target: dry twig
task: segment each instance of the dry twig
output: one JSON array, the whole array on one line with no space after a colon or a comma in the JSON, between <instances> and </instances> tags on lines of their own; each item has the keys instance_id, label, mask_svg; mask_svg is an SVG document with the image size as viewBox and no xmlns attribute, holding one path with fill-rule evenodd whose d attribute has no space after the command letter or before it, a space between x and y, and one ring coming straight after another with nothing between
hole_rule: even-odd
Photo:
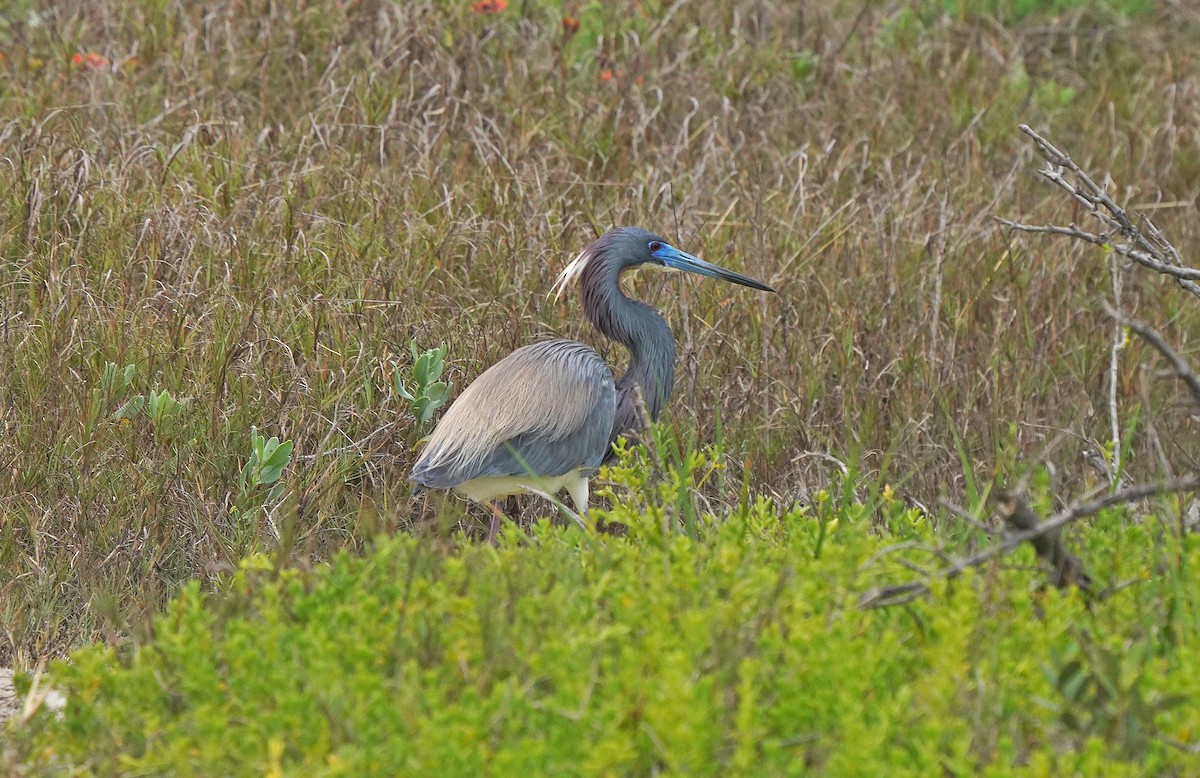
<instances>
[{"instance_id":1,"label":"dry twig","mask_svg":"<svg viewBox=\"0 0 1200 778\"><path fill-rule=\"evenodd\" d=\"M994 534L992 529L980 521L968 511L962 507L946 499L940 499L939 505L968 525L975 529L980 531L989 536Z\"/></svg>"},{"instance_id":2,"label":"dry twig","mask_svg":"<svg viewBox=\"0 0 1200 778\"><path fill-rule=\"evenodd\" d=\"M1030 539L1036 553L1050 568L1050 583L1060 589L1073 585L1089 591L1093 582L1084 569L1081 561L1067 550L1059 528L1040 533ZM1001 514L1009 526L1015 530L1026 531L1039 529L1041 522L1022 494L1017 492L1001 493L999 506Z\"/></svg>"},{"instance_id":3,"label":"dry twig","mask_svg":"<svg viewBox=\"0 0 1200 778\"><path fill-rule=\"evenodd\" d=\"M1126 211L1114 202L1104 190L1066 154L1029 127L1023 124L1018 128L1033 140L1048 166L1038 171L1042 177L1066 191L1080 206L1103 225L1105 231L1098 233L1088 232L1072 224L1066 227L1055 225L1029 225L998 218L998 222L1021 232L1062 235L1098 245L1110 247L1112 251L1152 270L1175 278L1181 286L1200 297L1200 269L1185 266L1179 252L1148 219L1142 218L1144 230L1133 223ZM1068 173L1074 180L1068 180Z\"/></svg>"},{"instance_id":4,"label":"dry twig","mask_svg":"<svg viewBox=\"0 0 1200 778\"><path fill-rule=\"evenodd\" d=\"M1195 402L1200 405L1200 375L1193 371L1184 359L1167 344L1155 330L1145 323L1126 317L1105 302L1103 306L1107 314L1130 329L1147 342L1169 362L1176 373L1186 384Z\"/></svg>"},{"instance_id":5,"label":"dry twig","mask_svg":"<svg viewBox=\"0 0 1200 778\"><path fill-rule=\"evenodd\" d=\"M1010 534L986 549L965 559L954 561L935 575L951 581L967 569L976 567L1010 552L1025 542L1035 542L1035 549L1042 555L1039 545L1054 555L1056 545L1062 542L1055 539L1062 528L1073 521L1092 515L1106 508L1134 502L1157 495L1200 490L1200 474L1190 474L1183 477L1158 483L1135 485L1097 499L1075 503L1044 522L1038 523L1022 513L1015 522L1018 526L1032 525ZM892 606L906 603L929 592L929 584L923 580L882 587L864 593L859 600L859 606L867 609ZM1066 574L1086 576L1081 567L1076 571L1059 572L1059 580L1067 584Z\"/></svg>"}]
</instances>

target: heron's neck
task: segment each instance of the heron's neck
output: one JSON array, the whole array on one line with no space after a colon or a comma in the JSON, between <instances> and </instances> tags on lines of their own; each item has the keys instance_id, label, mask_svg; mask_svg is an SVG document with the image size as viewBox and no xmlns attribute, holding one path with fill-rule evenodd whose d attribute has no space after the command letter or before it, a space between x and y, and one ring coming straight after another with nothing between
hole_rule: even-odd
<instances>
[{"instance_id":1,"label":"heron's neck","mask_svg":"<svg viewBox=\"0 0 1200 778\"><path fill-rule=\"evenodd\" d=\"M586 314L593 325L606 336L623 344L630 352L630 362L626 372L616 381L618 390L631 390L635 384L640 387L651 419L655 421L672 393L676 355L674 337L667 323L651 306L628 298L620 291L616 269L605 268L607 276L592 284L584 283L584 301Z\"/></svg>"}]
</instances>

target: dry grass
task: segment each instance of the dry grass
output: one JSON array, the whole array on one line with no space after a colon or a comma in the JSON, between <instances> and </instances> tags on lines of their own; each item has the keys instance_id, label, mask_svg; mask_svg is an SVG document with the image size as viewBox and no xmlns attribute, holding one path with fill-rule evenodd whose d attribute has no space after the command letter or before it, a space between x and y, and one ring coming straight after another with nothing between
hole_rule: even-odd
<instances>
[{"instance_id":1,"label":"dry grass","mask_svg":"<svg viewBox=\"0 0 1200 778\"><path fill-rule=\"evenodd\" d=\"M585 28L568 37L555 2L515 2L499 16L471 15L468 2L211 3L102 1L19 6L0 30L5 72L0 84L0 234L3 433L0 437L0 663L29 667L82 641L133 635L182 580L212 580L252 549L279 549L281 563L304 565L383 530L464 521L461 505L408 506L405 477L419 433L390 387L393 364L407 365L407 343L449 343L450 377L459 386L514 347L552 333L594 341L573 298L560 305L545 299L556 272L590 238L616 224L642 224L676 239L684 249L764 279L781 293L765 297L704 282L639 278L633 289L662 307L680 339L680 383L667 416L683 441L722 441L731 478L789 501L842 482L827 453L851 468L852 490L867 498L886 483L929 505L940 494L968 500L979 484L1013 476L1051 434L1070 433L1057 468L1083 478L1080 451L1108 435L1106 372L1111 324L1096 303L1109 286L1105 259L1096 249L1005 234L993 217L1066 222L1074 218L1034 175L1035 157L1015 131L1018 121L1046 130L1086 168L1122 182L1115 199L1147 211L1185 253L1200 242L1200 89L1197 14L1177 9L1128 18L1104 9L1010 20L977 14L946 15L936 2L797 4L774 1L570 4ZM1159 468L1136 418L1152 415L1168 460L1181 470L1196 469L1197 423L1175 404L1181 388L1155 374L1162 360L1137 342L1122 352L1118 394L1138 476ZM1128 313L1157 325L1186 356L1200 316L1174 284L1130 270L1123 294ZM237 484L252 425L297 442L282 508L269 511ZM188 401L174 430L111 417L125 398L161 387ZM129 390L94 394L105 362L136 366ZM71 64L74 52L97 52L108 65Z\"/></svg>"}]
</instances>

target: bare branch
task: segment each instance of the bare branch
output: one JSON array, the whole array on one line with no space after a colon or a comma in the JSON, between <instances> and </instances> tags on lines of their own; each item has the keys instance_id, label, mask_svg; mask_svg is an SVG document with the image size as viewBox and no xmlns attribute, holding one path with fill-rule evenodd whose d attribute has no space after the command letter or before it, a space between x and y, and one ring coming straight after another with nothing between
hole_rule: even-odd
<instances>
[{"instance_id":1,"label":"bare branch","mask_svg":"<svg viewBox=\"0 0 1200 778\"><path fill-rule=\"evenodd\" d=\"M1200 270L1165 263L1146 253L1135 249L1127 244L1109 244L1115 253L1125 256L1146 267L1157 272L1175 277L1180 280L1180 285L1194 293L1200 295L1200 286L1193 282L1200 279Z\"/></svg>"},{"instance_id":2,"label":"bare branch","mask_svg":"<svg viewBox=\"0 0 1200 778\"><path fill-rule=\"evenodd\" d=\"M939 505L970 526L975 529L981 531L985 534L990 536L994 534L992 529L980 521L968 511L964 508L944 498L939 500Z\"/></svg>"},{"instance_id":3,"label":"bare branch","mask_svg":"<svg viewBox=\"0 0 1200 778\"><path fill-rule=\"evenodd\" d=\"M1012 534L996 545L959 563L963 567L972 567L1007 553L1021 544L1041 535L1061 528L1078 519L1093 515L1107 508L1134 502L1157 495L1200 490L1200 474L1190 474L1183 477L1163 482L1135 485L1094 500L1073 505L1032 529Z\"/></svg>"},{"instance_id":4,"label":"bare branch","mask_svg":"<svg viewBox=\"0 0 1200 778\"><path fill-rule=\"evenodd\" d=\"M1028 225L997 217L997 221L1003 225L1021 232L1060 235L1080 240L1102 246L1108 245L1107 235L1086 232L1073 224L1066 227L1054 225Z\"/></svg>"},{"instance_id":5,"label":"bare branch","mask_svg":"<svg viewBox=\"0 0 1200 778\"><path fill-rule=\"evenodd\" d=\"M914 541L908 541L884 548L877 552L861 566L869 567L887 556L901 551L912 550L920 550L937 557L952 567L957 563L951 556L941 549L927 544Z\"/></svg>"},{"instance_id":6,"label":"bare branch","mask_svg":"<svg viewBox=\"0 0 1200 778\"><path fill-rule=\"evenodd\" d=\"M1045 531L1030 540L1038 557L1050 566L1050 581L1054 586L1062 588L1073 585L1086 590L1091 588L1092 580L1084 569L1081 561L1067 550L1062 538L1061 528ZM1000 510L1007 524L1015 530L1041 530L1041 522L1021 493L1006 493L1001 495Z\"/></svg>"},{"instance_id":7,"label":"bare branch","mask_svg":"<svg viewBox=\"0 0 1200 778\"><path fill-rule=\"evenodd\" d=\"M1108 394L1111 438L1111 454L1109 463L1114 477L1123 469L1120 429L1120 418L1118 400L1118 391L1120 360L1120 353L1124 348L1126 341L1125 332L1118 322L1114 322L1112 339L1110 346L1110 358L1108 382ZM1115 309L1120 310L1122 303L1123 280L1120 266L1115 253L1109 253L1111 285Z\"/></svg>"},{"instance_id":8,"label":"bare branch","mask_svg":"<svg viewBox=\"0 0 1200 778\"><path fill-rule=\"evenodd\" d=\"M928 593L929 589L927 584L920 582L909 582L906 583L881 587L864 593L860 598L858 604L860 608L869 609L888 607L904 604Z\"/></svg>"},{"instance_id":9,"label":"bare branch","mask_svg":"<svg viewBox=\"0 0 1200 778\"><path fill-rule=\"evenodd\" d=\"M848 476L849 472L846 464L832 455L826 452L814 451L804 451L792 458L793 463L806 458L816 458L830 463L837 467L843 476Z\"/></svg>"},{"instance_id":10,"label":"bare branch","mask_svg":"<svg viewBox=\"0 0 1200 778\"><path fill-rule=\"evenodd\" d=\"M1053 225L1029 225L998 218L1001 224L1021 232L1061 235L1110 248L1113 252L1159 273L1175 278L1180 285L1200 297L1200 269L1185 266L1178 251L1160 230L1147 219L1143 218L1144 230L1135 225L1125 210L1115 203L1104 188L1098 184L1065 153L1026 125L1022 124L1018 128L1032 139L1049 166L1038 171L1044 179L1067 192L1076 203L1103 225L1104 232L1092 233L1080 229L1073 224L1068 227ZM1074 181L1068 180L1063 171L1073 176Z\"/></svg>"},{"instance_id":11,"label":"bare branch","mask_svg":"<svg viewBox=\"0 0 1200 778\"><path fill-rule=\"evenodd\" d=\"M1114 309L1106 302L1102 302L1105 312L1120 323L1132 330L1160 353L1171 365L1178 376L1184 381L1196 402L1200 404L1200 377L1190 367L1184 359L1167 344L1155 330L1145 323L1126 317Z\"/></svg>"},{"instance_id":12,"label":"bare branch","mask_svg":"<svg viewBox=\"0 0 1200 778\"><path fill-rule=\"evenodd\" d=\"M1052 553L1054 543L1044 544L1046 537L1053 539L1062 528L1073 521L1092 515L1106 508L1134 502L1157 495L1200 490L1200 474L1190 474L1183 477L1158 483L1135 485L1094 500L1076 503L1044 522L1038 523L1030 510L1029 516L1021 515L1016 518L1016 525L1033 525L1028 528L1008 535L990 547L974 555L953 563L936 575L951 581L967 570L1009 553L1023 543L1036 541ZM907 603L929 592L929 584L920 580L872 589L859 598L859 607L866 609L886 607ZM1078 573L1086 576L1080 567Z\"/></svg>"}]
</instances>

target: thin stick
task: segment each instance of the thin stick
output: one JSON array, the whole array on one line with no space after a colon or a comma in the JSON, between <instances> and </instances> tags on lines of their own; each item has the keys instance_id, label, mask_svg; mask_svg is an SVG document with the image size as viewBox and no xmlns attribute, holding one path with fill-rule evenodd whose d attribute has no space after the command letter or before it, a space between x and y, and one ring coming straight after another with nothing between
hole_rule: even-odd
<instances>
[{"instance_id":1,"label":"thin stick","mask_svg":"<svg viewBox=\"0 0 1200 778\"><path fill-rule=\"evenodd\" d=\"M1169 362L1176 373L1185 383L1196 402L1200 404L1200 377L1190 367L1185 360L1167 344L1155 330L1145 323L1126 317L1109 305L1106 301L1102 301L1105 312L1120 324L1129 328L1153 347Z\"/></svg>"},{"instance_id":2,"label":"thin stick","mask_svg":"<svg viewBox=\"0 0 1200 778\"><path fill-rule=\"evenodd\" d=\"M943 498L939 500L939 505L964 522L973 528L982 532L989 536L994 534L993 530L989 527L981 522L964 508Z\"/></svg>"},{"instance_id":3,"label":"thin stick","mask_svg":"<svg viewBox=\"0 0 1200 778\"><path fill-rule=\"evenodd\" d=\"M1109 460L1115 486L1117 476L1121 471L1121 445L1117 387L1119 375L1119 356L1124 346L1125 340L1124 330L1119 320L1114 322L1114 329L1110 352L1109 381L1109 408L1112 450ZM1120 310L1122 281L1116 253L1112 251L1110 258L1111 282L1116 310Z\"/></svg>"},{"instance_id":4,"label":"thin stick","mask_svg":"<svg viewBox=\"0 0 1200 778\"><path fill-rule=\"evenodd\" d=\"M1061 529L1068 524L1081 518L1093 515L1103 509L1133 502L1157 495L1200 490L1200 474L1190 474L1183 477L1153 484L1141 484L1122 489L1098 499L1074 504L1060 513L1030 529L1010 534L992 546L974 555L953 563L935 575L951 581L967 569L976 567L998 557L1009 553L1020 545ZM886 607L906 603L929 592L929 583L915 581L883 587L866 592L859 598L859 607L866 609Z\"/></svg>"},{"instance_id":5,"label":"thin stick","mask_svg":"<svg viewBox=\"0 0 1200 778\"><path fill-rule=\"evenodd\" d=\"M1074 505L1052 517L1035 528L1010 535L998 544L959 563L964 567L975 566L1009 552L1021 544L1052 530L1058 529L1078 519L1093 515L1106 508L1134 502L1157 495L1200 490L1200 474L1190 474L1180 478L1158 483L1140 484L1122 489L1099 499Z\"/></svg>"}]
</instances>

